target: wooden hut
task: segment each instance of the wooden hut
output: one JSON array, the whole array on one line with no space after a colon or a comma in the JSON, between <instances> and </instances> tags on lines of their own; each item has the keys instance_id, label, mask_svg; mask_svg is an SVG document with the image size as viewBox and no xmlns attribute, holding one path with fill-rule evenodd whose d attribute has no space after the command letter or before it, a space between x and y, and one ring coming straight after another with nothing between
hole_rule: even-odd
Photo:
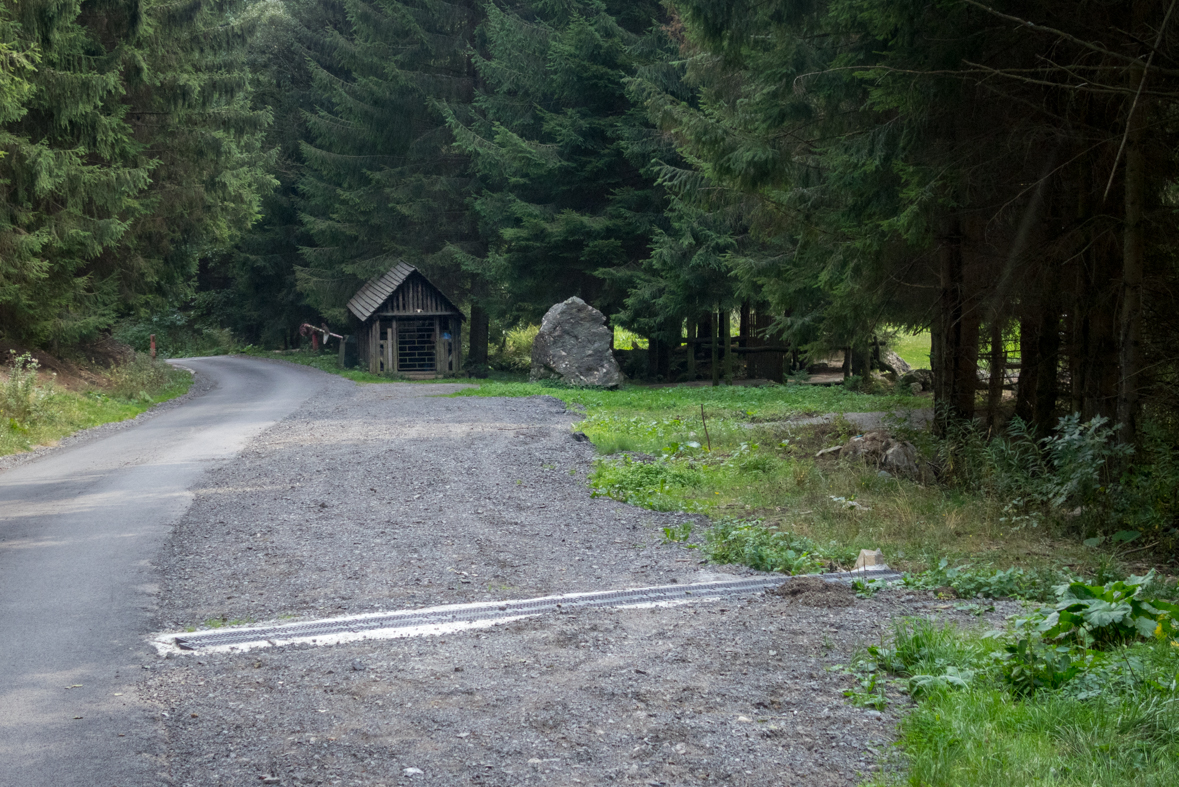
<instances>
[{"instance_id":1,"label":"wooden hut","mask_svg":"<svg viewBox=\"0 0 1179 787\"><path fill-rule=\"evenodd\" d=\"M394 373L413 379L434 378L456 373L461 369L461 324L464 318L459 309L415 268L405 263L400 263L389 271L368 281L348 302L348 310L362 323L357 332L357 354L362 369L367 364L370 373Z\"/></svg>"}]
</instances>

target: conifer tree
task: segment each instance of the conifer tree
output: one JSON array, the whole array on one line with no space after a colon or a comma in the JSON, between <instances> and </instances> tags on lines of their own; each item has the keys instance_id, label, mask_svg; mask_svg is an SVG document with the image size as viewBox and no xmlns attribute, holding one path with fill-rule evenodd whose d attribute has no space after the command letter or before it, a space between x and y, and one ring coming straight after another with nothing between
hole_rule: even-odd
<instances>
[{"instance_id":1,"label":"conifer tree","mask_svg":"<svg viewBox=\"0 0 1179 787\"><path fill-rule=\"evenodd\" d=\"M124 302L140 300L145 309L182 303L193 295L198 266L230 248L259 217L262 198L274 188L275 149L265 145L273 110L253 102L254 81L247 64L247 45L261 17L250 9L251 0L202 0L179 5L157 0L143 5L143 15L135 42L135 59L125 65L127 119L142 150L140 155L153 161L152 182L146 195L152 209L130 227L130 240L109 263L112 274L117 272Z\"/></svg>"},{"instance_id":2,"label":"conifer tree","mask_svg":"<svg viewBox=\"0 0 1179 787\"><path fill-rule=\"evenodd\" d=\"M110 322L117 304L117 287L91 267L94 260L123 239L130 222L147 210L141 198L149 183L152 164L141 157L122 103L121 52L136 35L135 21L113 7L101 21L109 36L104 43L82 16L82 2L31 2L16 5L6 31L16 39L7 45L10 62L24 52L38 57L35 69L23 62L28 87L18 108L10 104L0 131L0 226L0 331L17 341L71 341ZM6 99L17 93L8 88Z\"/></svg>"},{"instance_id":3,"label":"conifer tree","mask_svg":"<svg viewBox=\"0 0 1179 787\"><path fill-rule=\"evenodd\" d=\"M501 286L507 309L515 318L536 319L553 303L576 294L608 313L622 308L626 289L607 273L638 268L656 226L663 222L663 198L649 169L648 123L626 96L624 82L644 56L644 38L661 15L658 3L605 3L598 0L575 0L566 3L522 2L501 7L488 2L475 64L480 86L468 119L452 107L449 118L459 146L471 154L481 187L473 201L489 246L487 256L465 261Z\"/></svg>"},{"instance_id":4,"label":"conifer tree","mask_svg":"<svg viewBox=\"0 0 1179 787\"><path fill-rule=\"evenodd\" d=\"M118 313L154 300L178 300L191 292L197 259L232 241L253 220L260 191L269 186L258 144L267 113L248 111L248 76L240 69L243 29L228 17L245 4L200 0L180 6L155 0L92 4L74 0L27 0L0 19L3 57L15 78L1 82L0 156L0 331L19 342L75 342L109 325Z\"/></svg>"},{"instance_id":5,"label":"conifer tree","mask_svg":"<svg viewBox=\"0 0 1179 787\"><path fill-rule=\"evenodd\" d=\"M298 326L304 322L320 323L321 315L307 303L296 282L296 268L303 264L299 250L314 243L302 221L299 183L306 173L300 145L310 140L306 119L324 99L314 89L311 62L324 43L325 31L349 28L342 3L318 0L259 3L250 9L255 22L247 53L249 70L254 76L254 107L270 109L274 116L264 147L276 151L274 172L280 184L261 201L261 218L232 249L203 270L201 298L208 300L220 321L243 339L269 346L286 346L297 341Z\"/></svg>"},{"instance_id":6,"label":"conifer tree","mask_svg":"<svg viewBox=\"0 0 1179 787\"><path fill-rule=\"evenodd\" d=\"M315 113L306 118L312 141L301 146L306 169L300 185L304 223L313 242L302 250L304 264L297 270L299 287L310 303L331 320L345 321L345 302L364 281L403 260L422 268L440 287L460 298L472 290L470 275L461 270L457 257L478 250L478 233L468 209L468 195L474 187L466 171L466 156L454 149L442 110L443 101L454 107L470 100L474 82L467 55L478 19L474 2L429 0L345 0L348 29L326 31L313 65L314 89L320 98Z\"/></svg>"},{"instance_id":7,"label":"conifer tree","mask_svg":"<svg viewBox=\"0 0 1179 787\"><path fill-rule=\"evenodd\" d=\"M1062 406L1061 369L1068 363L1072 402L1084 415L1111 414L1119 378L1125 390L1142 388L1141 330L1143 294L1151 291L1148 245L1129 232L1168 210L1160 196L1173 173L1166 116L1176 99L1171 70L1151 62L1157 52L1169 53L1169 2L1084 5L1045 0L1030 4L953 1L916 5L885 0L838 0L817 3L681 0L684 25L703 96L701 112L648 90L647 107L704 175L748 206L749 227L783 252L775 258L733 259L739 274L786 308L778 282L803 282L823 295L817 316L827 343L863 342L879 323L933 328L936 396L943 413L970 418L977 398L980 349L990 343L992 404L998 404L1003 360L999 345L1017 323L1022 346L1017 410L1040 431L1050 428ZM1111 318L1121 302L1123 315L1121 339ZM1152 269L1166 280L1165 264Z\"/></svg>"}]
</instances>

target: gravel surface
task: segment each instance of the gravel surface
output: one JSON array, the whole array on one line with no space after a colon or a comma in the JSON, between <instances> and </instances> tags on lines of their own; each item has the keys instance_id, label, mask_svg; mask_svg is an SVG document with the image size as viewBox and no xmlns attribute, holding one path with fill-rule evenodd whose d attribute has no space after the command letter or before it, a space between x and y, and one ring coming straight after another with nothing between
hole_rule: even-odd
<instances>
[{"instance_id":1,"label":"gravel surface","mask_svg":"<svg viewBox=\"0 0 1179 787\"><path fill-rule=\"evenodd\" d=\"M140 691L159 708L167 738L168 772L173 785L331 785L856 784L875 768L894 735L895 714L853 707L841 694L853 681L830 666L847 662L855 648L877 641L897 615L933 615L975 621L925 593L883 591L868 601L816 592L643 609L572 611L441 636L184 656L150 663ZM161 558L160 629L321 617L443 604L725 579L754 573L743 568L700 565L697 552L661 543L661 527L685 521L685 515L655 513L590 496L585 480L595 451L571 435L577 417L555 399L438 398L458 386L397 384L357 386L341 378L299 412L258 437L238 459L209 473Z\"/></svg>"}]
</instances>

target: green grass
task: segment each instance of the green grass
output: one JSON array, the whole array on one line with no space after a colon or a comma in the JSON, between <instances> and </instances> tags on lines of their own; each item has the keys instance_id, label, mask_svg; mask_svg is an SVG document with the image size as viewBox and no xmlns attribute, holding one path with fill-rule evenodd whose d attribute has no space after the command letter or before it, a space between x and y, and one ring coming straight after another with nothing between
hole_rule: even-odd
<instances>
[{"instance_id":1,"label":"green grass","mask_svg":"<svg viewBox=\"0 0 1179 787\"><path fill-rule=\"evenodd\" d=\"M930 354L931 348L931 336L929 330L916 334L900 334L893 338L889 343L890 348L915 369L920 368L931 368ZM1008 336L1005 340L1005 351L1010 362L1018 362L1020 356L1018 336ZM987 353L985 345L980 355L980 362L985 365L987 361Z\"/></svg>"},{"instance_id":2,"label":"green grass","mask_svg":"<svg viewBox=\"0 0 1179 787\"><path fill-rule=\"evenodd\" d=\"M20 420L10 417L0 418L0 456L28 451L39 446L54 445L61 439L83 429L132 418L157 404L184 394L191 385L191 376L186 372L172 368L160 362L150 362L143 358L109 374L109 387L77 392L46 384L38 385L35 394L37 402L32 415Z\"/></svg>"},{"instance_id":3,"label":"green grass","mask_svg":"<svg viewBox=\"0 0 1179 787\"><path fill-rule=\"evenodd\" d=\"M927 331L916 334L900 334L889 342L889 346L895 352L914 369L923 368L931 368L930 358L931 342L931 334Z\"/></svg>"},{"instance_id":4,"label":"green grass","mask_svg":"<svg viewBox=\"0 0 1179 787\"><path fill-rule=\"evenodd\" d=\"M713 424L774 422L801 414L869 412L928 407L928 400L901 393L882 396L853 392L841 386L820 386L798 385L752 387L736 386L664 387L626 386L617 390L566 387L552 384L496 380L478 381L478 388L459 392L459 396L514 396L550 395L588 410L595 421L585 427L615 434L625 433L641 439L647 448L658 448L663 441L673 436L701 429L701 405L711 430Z\"/></svg>"},{"instance_id":5,"label":"green grass","mask_svg":"<svg viewBox=\"0 0 1179 787\"><path fill-rule=\"evenodd\" d=\"M1164 640L1142 641L1091 656L1091 666L1064 686L1026 696L1015 693L1004 678L1003 663L1014 634L963 629L922 620L898 622L889 643L863 653L852 668L867 691L850 690L847 694L858 705L887 704L886 676L892 676L892 687L913 695L916 705L901 719L899 744L906 768L878 776L871 784L940 787L1003 787L1028 784L1086 787L1090 785L1179 785L1179 644Z\"/></svg>"}]
</instances>

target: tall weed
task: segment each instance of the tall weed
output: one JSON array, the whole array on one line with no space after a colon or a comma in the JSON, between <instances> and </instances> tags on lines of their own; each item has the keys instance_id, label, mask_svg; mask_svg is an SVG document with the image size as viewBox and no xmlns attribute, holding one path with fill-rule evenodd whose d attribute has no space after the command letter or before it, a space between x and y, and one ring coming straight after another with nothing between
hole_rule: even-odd
<instances>
[{"instance_id":1,"label":"tall weed","mask_svg":"<svg viewBox=\"0 0 1179 787\"><path fill-rule=\"evenodd\" d=\"M38 362L27 352L18 356L13 352L7 377L0 388L0 419L6 419L10 428L21 428L39 414L47 398L52 392L52 386L38 386L37 379Z\"/></svg>"},{"instance_id":2,"label":"tall weed","mask_svg":"<svg viewBox=\"0 0 1179 787\"><path fill-rule=\"evenodd\" d=\"M1118 460L1132 452L1130 448L1116 443L1106 418L1099 416L1083 423L1078 412L1061 418L1053 434L1038 440L1027 424L1017 417L1013 418L1004 434L987 438L974 424L952 423L944 440L938 445L939 461L947 480L953 484L1006 501L1007 521L1014 525L1038 524L1042 517L1104 502L1105 477Z\"/></svg>"},{"instance_id":3,"label":"tall weed","mask_svg":"<svg viewBox=\"0 0 1179 787\"><path fill-rule=\"evenodd\" d=\"M112 366L108 374L109 384L108 393L113 396L130 400L149 401L161 391L172 385L178 372L167 364L151 358L148 354L136 352L130 361L118 366Z\"/></svg>"},{"instance_id":4,"label":"tall weed","mask_svg":"<svg viewBox=\"0 0 1179 787\"><path fill-rule=\"evenodd\" d=\"M504 333L503 342L500 346L492 348L489 359L489 365L493 368L501 371L516 372L527 372L531 367L531 359L532 345L539 330L539 325L525 325L508 330Z\"/></svg>"}]
</instances>

